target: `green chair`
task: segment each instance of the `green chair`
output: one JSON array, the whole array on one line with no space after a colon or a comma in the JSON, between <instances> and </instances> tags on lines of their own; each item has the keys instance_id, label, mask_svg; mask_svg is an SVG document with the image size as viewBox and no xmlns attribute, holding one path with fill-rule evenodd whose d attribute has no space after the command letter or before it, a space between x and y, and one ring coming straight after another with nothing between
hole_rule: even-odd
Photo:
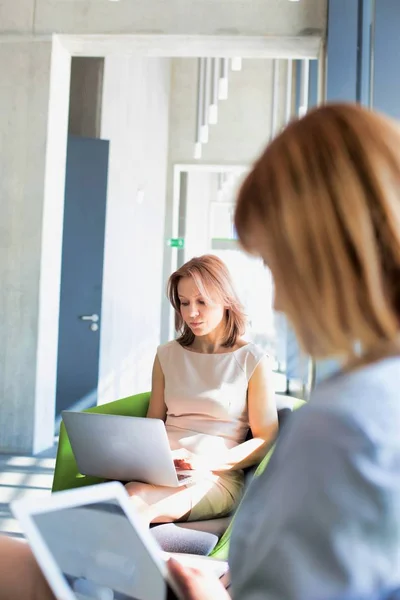
<instances>
[{"instance_id":1,"label":"green chair","mask_svg":"<svg viewBox=\"0 0 400 600\"><path fill-rule=\"evenodd\" d=\"M64 423L61 423L58 447L52 488L52 492L60 491L104 482L105 480L100 478L81 475L78 470ZM150 392L146 392L114 401L106 404L87 409L85 412L126 416L146 417L150 396Z\"/></svg>"},{"instance_id":2,"label":"green chair","mask_svg":"<svg viewBox=\"0 0 400 600\"><path fill-rule=\"evenodd\" d=\"M66 430L64 424L61 423L60 433L52 491L53 492L101 483L106 480L100 478L85 476L79 473ZM113 402L95 407L84 411L94 413L144 417L146 416L151 393L147 392L117 400ZM217 543L209 555L217 559L226 560L228 556L230 540L234 517L232 517L227 527ZM262 473L267 466L274 449L273 446L254 472L255 477ZM306 403L302 400L294 400L291 410L295 410ZM188 522L176 525L190 530L194 523ZM206 521L198 521L196 530L201 534L202 524ZM159 532L166 527L170 528L170 525L158 525ZM213 520L209 520L208 524L212 525Z\"/></svg>"}]
</instances>

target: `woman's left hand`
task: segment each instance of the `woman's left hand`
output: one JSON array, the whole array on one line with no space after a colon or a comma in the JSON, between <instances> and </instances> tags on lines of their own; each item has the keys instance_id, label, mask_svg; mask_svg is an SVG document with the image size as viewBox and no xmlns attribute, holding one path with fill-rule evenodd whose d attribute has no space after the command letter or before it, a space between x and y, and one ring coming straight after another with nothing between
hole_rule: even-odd
<instances>
[{"instance_id":1,"label":"woman's left hand","mask_svg":"<svg viewBox=\"0 0 400 600\"><path fill-rule=\"evenodd\" d=\"M168 568L182 595L185 600L230 600L230 596L221 582L215 575L203 572L199 570L183 566L177 560L171 559L168 562Z\"/></svg>"}]
</instances>

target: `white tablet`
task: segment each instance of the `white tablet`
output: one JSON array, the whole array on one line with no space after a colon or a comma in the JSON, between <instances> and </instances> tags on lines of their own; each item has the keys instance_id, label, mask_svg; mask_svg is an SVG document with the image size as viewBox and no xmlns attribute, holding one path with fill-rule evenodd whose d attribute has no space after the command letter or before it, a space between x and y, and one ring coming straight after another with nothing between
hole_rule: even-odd
<instances>
[{"instance_id":1,"label":"white tablet","mask_svg":"<svg viewBox=\"0 0 400 600\"><path fill-rule=\"evenodd\" d=\"M164 555L146 527L137 516L123 486L116 481L57 493L43 499L28 498L14 501L11 505L12 511L21 523L37 561L57 600L167 600L179 597L169 574Z\"/></svg>"}]
</instances>

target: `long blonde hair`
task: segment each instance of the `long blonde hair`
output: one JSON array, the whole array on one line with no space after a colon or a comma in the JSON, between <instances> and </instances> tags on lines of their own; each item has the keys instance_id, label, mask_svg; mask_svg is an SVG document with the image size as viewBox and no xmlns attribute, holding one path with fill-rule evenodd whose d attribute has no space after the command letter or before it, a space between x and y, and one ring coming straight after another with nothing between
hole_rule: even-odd
<instances>
[{"instance_id":1,"label":"long blonde hair","mask_svg":"<svg viewBox=\"0 0 400 600\"><path fill-rule=\"evenodd\" d=\"M204 255L190 260L170 276L167 286L167 295L175 311L175 330L180 334L177 340L182 346L190 346L196 337L181 317L180 302L178 291L178 286L180 279L188 277L192 278L201 295L206 299L211 300L211 293L215 294L225 307L225 326L223 346L232 348L236 343L239 336L244 334L246 319L243 308L234 289L230 274L226 265L216 255Z\"/></svg>"},{"instance_id":2,"label":"long blonde hair","mask_svg":"<svg viewBox=\"0 0 400 600\"><path fill-rule=\"evenodd\" d=\"M317 108L300 120L293 122L266 148L242 186L236 208L235 223L241 242L248 250L262 254L270 266L276 282L282 308L290 320L305 351L315 356L352 355L357 343L365 353L379 343L396 340L399 334L400 314L400 130L396 123L382 116L355 105L333 104Z\"/></svg>"}]
</instances>

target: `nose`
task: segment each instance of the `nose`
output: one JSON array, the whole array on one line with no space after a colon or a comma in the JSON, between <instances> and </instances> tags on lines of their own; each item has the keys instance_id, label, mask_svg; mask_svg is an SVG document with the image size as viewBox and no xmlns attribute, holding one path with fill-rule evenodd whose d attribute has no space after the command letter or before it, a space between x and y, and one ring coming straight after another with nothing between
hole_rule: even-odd
<instances>
[{"instance_id":1,"label":"nose","mask_svg":"<svg viewBox=\"0 0 400 600\"><path fill-rule=\"evenodd\" d=\"M196 305L195 305L190 308L190 317L192 318L198 315L199 313L198 309Z\"/></svg>"}]
</instances>

